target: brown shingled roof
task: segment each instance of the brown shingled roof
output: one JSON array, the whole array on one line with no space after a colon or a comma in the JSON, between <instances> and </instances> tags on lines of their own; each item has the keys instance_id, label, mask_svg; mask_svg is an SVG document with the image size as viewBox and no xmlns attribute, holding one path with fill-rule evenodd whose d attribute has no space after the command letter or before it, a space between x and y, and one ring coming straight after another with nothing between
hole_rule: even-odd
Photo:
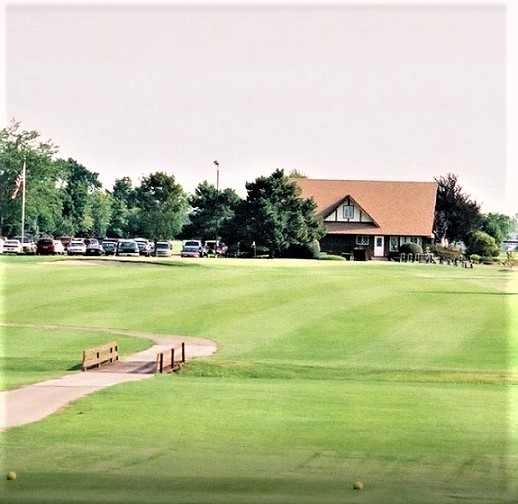
<instances>
[{"instance_id":1,"label":"brown shingled roof","mask_svg":"<svg viewBox=\"0 0 518 504\"><path fill-rule=\"evenodd\" d=\"M376 223L325 223L328 233L384 235L428 236L432 234L437 190L437 182L362 181L311 179L302 179L292 179L302 188L302 198L313 198L317 205L317 213L323 218L327 217L346 196L351 196Z\"/></svg>"}]
</instances>

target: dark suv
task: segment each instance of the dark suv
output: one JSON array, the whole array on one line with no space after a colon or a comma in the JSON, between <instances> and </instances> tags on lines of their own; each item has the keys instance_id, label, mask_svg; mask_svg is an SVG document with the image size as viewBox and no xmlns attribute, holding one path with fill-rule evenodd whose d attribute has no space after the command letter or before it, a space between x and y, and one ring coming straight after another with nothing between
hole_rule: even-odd
<instances>
[{"instance_id":1,"label":"dark suv","mask_svg":"<svg viewBox=\"0 0 518 504\"><path fill-rule=\"evenodd\" d=\"M128 239L118 240L116 255L119 256L140 256L139 249L136 241Z\"/></svg>"},{"instance_id":2,"label":"dark suv","mask_svg":"<svg viewBox=\"0 0 518 504\"><path fill-rule=\"evenodd\" d=\"M117 248L117 241L105 240L102 243L102 247L105 255L115 255Z\"/></svg>"}]
</instances>

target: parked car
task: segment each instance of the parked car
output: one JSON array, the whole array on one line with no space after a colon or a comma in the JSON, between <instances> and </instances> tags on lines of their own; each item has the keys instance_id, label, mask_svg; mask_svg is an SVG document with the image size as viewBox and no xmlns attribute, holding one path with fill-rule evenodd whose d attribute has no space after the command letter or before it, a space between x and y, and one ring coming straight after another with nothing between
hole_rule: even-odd
<instances>
[{"instance_id":1,"label":"parked car","mask_svg":"<svg viewBox=\"0 0 518 504\"><path fill-rule=\"evenodd\" d=\"M187 240L183 242L183 246L181 252L181 257L202 257L206 256L206 250L204 247L202 242L198 240Z\"/></svg>"},{"instance_id":2,"label":"parked car","mask_svg":"<svg viewBox=\"0 0 518 504\"><path fill-rule=\"evenodd\" d=\"M29 254L36 254L36 244L33 240L33 238L29 235L24 235L22 239L22 236L16 236L12 239L19 240L22 244L22 253Z\"/></svg>"},{"instance_id":3,"label":"parked car","mask_svg":"<svg viewBox=\"0 0 518 504\"><path fill-rule=\"evenodd\" d=\"M3 249L4 254L21 254L23 253L23 249L22 244L20 240L13 239L9 239L5 241Z\"/></svg>"},{"instance_id":4,"label":"parked car","mask_svg":"<svg viewBox=\"0 0 518 504\"><path fill-rule=\"evenodd\" d=\"M64 254L64 247L61 241L50 238L42 238L37 241L36 248L36 254L41 255L51 255Z\"/></svg>"},{"instance_id":5,"label":"parked car","mask_svg":"<svg viewBox=\"0 0 518 504\"><path fill-rule=\"evenodd\" d=\"M84 255L86 252L86 247L85 243L81 240L72 240L69 244L67 250L67 254L70 255Z\"/></svg>"},{"instance_id":6,"label":"parked car","mask_svg":"<svg viewBox=\"0 0 518 504\"><path fill-rule=\"evenodd\" d=\"M103 255L104 251L102 246L99 244L97 240L91 240L89 244L87 245L86 246L85 255L90 256L99 256Z\"/></svg>"},{"instance_id":7,"label":"parked car","mask_svg":"<svg viewBox=\"0 0 518 504\"><path fill-rule=\"evenodd\" d=\"M67 252L68 247L71 242L74 238L70 236L63 236L59 238L59 240L62 244L64 248L64 251Z\"/></svg>"},{"instance_id":8,"label":"parked car","mask_svg":"<svg viewBox=\"0 0 518 504\"><path fill-rule=\"evenodd\" d=\"M169 241L159 241L156 243L155 254L158 257L171 257L172 253L172 247Z\"/></svg>"},{"instance_id":9,"label":"parked car","mask_svg":"<svg viewBox=\"0 0 518 504\"><path fill-rule=\"evenodd\" d=\"M147 239L141 238L135 238L134 240L136 241L139 248L139 254L148 257L151 255L152 248L150 243Z\"/></svg>"},{"instance_id":10,"label":"parked car","mask_svg":"<svg viewBox=\"0 0 518 504\"><path fill-rule=\"evenodd\" d=\"M138 245L136 241L131 239L118 240L116 255L119 256L134 256L139 257L140 253Z\"/></svg>"},{"instance_id":11,"label":"parked car","mask_svg":"<svg viewBox=\"0 0 518 504\"><path fill-rule=\"evenodd\" d=\"M116 254L117 246L117 241L105 240L101 244L105 255L114 255Z\"/></svg>"},{"instance_id":12,"label":"parked car","mask_svg":"<svg viewBox=\"0 0 518 504\"><path fill-rule=\"evenodd\" d=\"M64 246L60 240L53 240L54 242L54 246L55 254L60 255L61 255L65 254L65 250Z\"/></svg>"},{"instance_id":13,"label":"parked car","mask_svg":"<svg viewBox=\"0 0 518 504\"><path fill-rule=\"evenodd\" d=\"M215 256L213 257L225 256L229 248L223 243L217 240L206 240L205 245L207 256Z\"/></svg>"}]
</instances>

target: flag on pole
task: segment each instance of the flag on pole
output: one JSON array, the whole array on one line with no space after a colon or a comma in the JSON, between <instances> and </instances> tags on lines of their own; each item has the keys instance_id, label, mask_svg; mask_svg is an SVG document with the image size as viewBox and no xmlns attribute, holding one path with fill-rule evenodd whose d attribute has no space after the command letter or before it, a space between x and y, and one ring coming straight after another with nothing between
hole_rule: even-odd
<instances>
[{"instance_id":1,"label":"flag on pole","mask_svg":"<svg viewBox=\"0 0 518 504\"><path fill-rule=\"evenodd\" d=\"M25 160L24 163L23 168L21 173L19 173L15 181L15 187L11 197L11 199L15 199L17 196L21 188L25 181L25 173L26 169Z\"/></svg>"}]
</instances>

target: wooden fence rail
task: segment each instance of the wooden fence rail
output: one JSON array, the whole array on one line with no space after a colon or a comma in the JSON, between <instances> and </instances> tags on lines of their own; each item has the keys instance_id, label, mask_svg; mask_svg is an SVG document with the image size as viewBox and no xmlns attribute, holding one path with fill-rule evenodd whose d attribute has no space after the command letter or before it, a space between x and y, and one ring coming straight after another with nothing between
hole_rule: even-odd
<instances>
[{"instance_id":1,"label":"wooden fence rail","mask_svg":"<svg viewBox=\"0 0 518 504\"><path fill-rule=\"evenodd\" d=\"M82 364L82 370L84 371L89 368L95 366L100 367L101 365L118 361L118 349L117 342L111 342L104 345L89 349L83 351Z\"/></svg>"},{"instance_id":2,"label":"wooden fence rail","mask_svg":"<svg viewBox=\"0 0 518 504\"><path fill-rule=\"evenodd\" d=\"M156 373L160 373L173 372L179 370L185 362L185 344L183 341L180 345L164 351L157 354L156 367ZM180 359L179 352L175 353L177 350L181 350L181 357Z\"/></svg>"}]
</instances>

